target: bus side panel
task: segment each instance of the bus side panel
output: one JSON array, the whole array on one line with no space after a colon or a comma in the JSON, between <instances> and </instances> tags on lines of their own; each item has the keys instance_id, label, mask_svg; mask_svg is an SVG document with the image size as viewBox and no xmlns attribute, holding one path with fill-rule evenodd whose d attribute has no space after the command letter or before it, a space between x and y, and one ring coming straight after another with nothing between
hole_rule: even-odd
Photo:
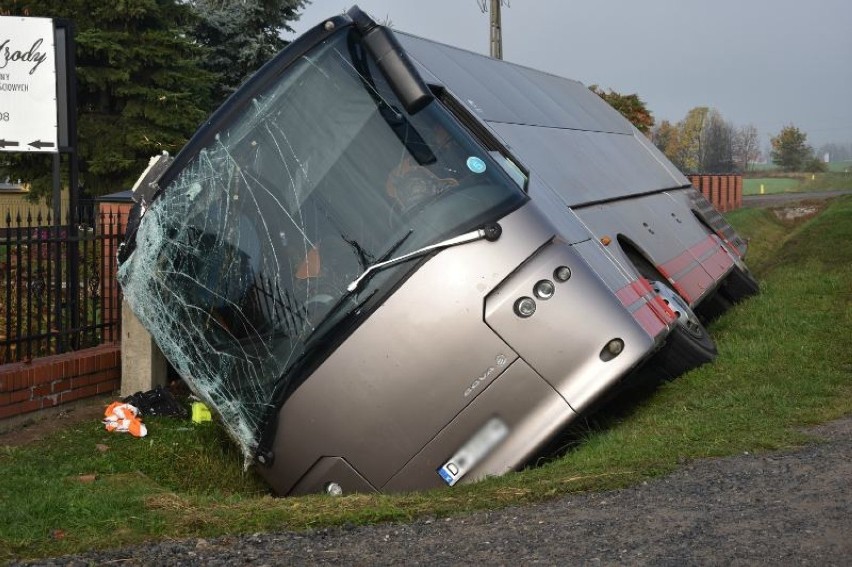
<instances>
[{"instance_id":1,"label":"bus side panel","mask_svg":"<svg viewBox=\"0 0 852 567\"><path fill-rule=\"evenodd\" d=\"M695 190L686 189L678 192L662 193L636 198L622 200L576 209L577 214L598 238L604 238L613 254L621 258L626 265L632 264L619 243L620 238L628 240L689 303L695 305L717 286L733 266L733 260L720 248L718 240L701 224L689 206L689 199L676 197Z\"/></svg>"}]
</instances>

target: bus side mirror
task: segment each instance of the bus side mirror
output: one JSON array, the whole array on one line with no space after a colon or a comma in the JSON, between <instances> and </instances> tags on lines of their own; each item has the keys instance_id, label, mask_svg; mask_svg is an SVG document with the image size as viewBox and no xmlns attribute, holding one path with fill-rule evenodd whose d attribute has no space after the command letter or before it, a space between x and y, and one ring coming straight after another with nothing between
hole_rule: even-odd
<instances>
[{"instance_id":1,"label":"bus side mirror","mask_svg":"<svg viewBox=\"0 0 852 567\"><path fill-rule=\"evenodd\" d=\"M420 111L432 101L434 97L404 52L403 48L390 30L377 24L365 13L354 5L347 13L363 37L363 45L376 61L379 68L408 113L413 115Z\"/></svg>"}]
</instances>

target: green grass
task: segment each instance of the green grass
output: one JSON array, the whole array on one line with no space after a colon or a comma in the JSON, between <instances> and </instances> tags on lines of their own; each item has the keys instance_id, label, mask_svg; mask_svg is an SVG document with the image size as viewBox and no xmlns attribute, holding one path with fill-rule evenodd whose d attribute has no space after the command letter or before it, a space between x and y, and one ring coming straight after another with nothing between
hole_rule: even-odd
<instances>
[{"instance_id":1,"label":"green grass","mask_svg":"<svg viewBox=\"0 0 852 567\"><path fill-rule=\"evenodd\" d=\"M845 161L841 162L830 162L828 165L828 170L831 172L847 172L852 174L852 161Z\"/></svg>"},{"instance_id":2,"label":"green grass","mask_svg":"<svg viewBox=\"0 0 852 567\"><path fill-rule=\"evenodd\" d=\"M831 172L819 173L805 179L800 188L801 191L816 191L846 189L852 189L852 173Z\"/></svg>"},{"instance_id":3,"label":"green grass","mask_svg":"<svg viewBox=\"0 0 852 567\"><path fill-rule=\"evenodd\" d=\"M742 208L726 215L728 221L736 229L739 234L748 240L747 263L754 274L762 275L769 264L774 258L792 230L796 229L798 223L790 222L782 222L771 210L760 208Z\"/></svg>"},{"instance_id":4,"label":"green grass","mask_svg":"<svg viewBox=\"0 0 852 567\"><path fill-rule=\"evenodd\" d=\"M760 194L761 185L763 185L765 194L780 193L798 190L797 189L801 182L797 179L783 178L743 178L743 195L755 195Z\"/></svg>"},{"instance_id":5,"label":"green grass","mask_svg":"<svg viewBox=\"0 0 852 567\"><path fill-rule=\"evenodd\" d=\"M667 472L692 459L790 447L807 440L800 427L852 414L852 353L841 344L852 332L852 198L845 196L812 220L784 224L769 211L750 209L731 214L731 221L751 242L749 261L761 281L762 294L732 309L711 326L721 354L715 363L698 369L629 405L629 411L588 420L577 426L569 452L539 467L468 486L417 494L325 496L273 499L251 472L243 474L239 456L214 424L196 426L166 419L148 419L149 437L141 439L105 433L98 423L84 424L29 447L0 449L0 560L58 555L98 547L112 547L154 538L209 537L214 535L447 516L477 510L539 501L570 492L616 488ZM96 474L95 482L79 482L81 474ZM109 445L102 453L96 445Z\"/></svg>"},{"instance_id":6,"label":"green grass","mask_svg":"<svg viewBox=\"0 0 852 567\"><path fill-rule=\"evenodd\" d=\"M812 174L790 174L790 177L775 177L743 178L743 195L759 195L761 186L763 186L764 194L819 191L829 190L852 189L852 173L838 172L828 172Z\"/></svg>"},{"instance_id":7,"label":"green grass","mask_svg":"<svg viewBox=\"0 0 852 567\"><path fill-rule=\"evenodd\" d=\"M762 173L781 173L781 169L776 165L772 163L766 163L762 164L751 164L749 174ZM834 161L827 163L828 171L835 172L843 172L847 170L852 174L852 161Z\"/></svg>"},{"instance_id":8,"label":"green grass","mask_svg":"<svg viewBox=\"0 0 852 567\"><path fill-rule=\"evenodd\" d=\"M749 167L749 171L754 172L774 171L778 169L778 166L773 163L769 162L770 163L752 163Z\"/></svg>"}]
</instances>

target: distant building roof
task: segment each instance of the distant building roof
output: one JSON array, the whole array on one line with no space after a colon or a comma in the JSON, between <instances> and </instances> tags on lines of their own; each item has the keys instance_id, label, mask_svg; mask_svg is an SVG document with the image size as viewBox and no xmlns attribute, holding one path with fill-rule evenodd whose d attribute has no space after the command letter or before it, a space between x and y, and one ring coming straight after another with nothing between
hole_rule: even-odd
<instances>
[{"instance_id":1,"label":"distant building roof","mask_svg":"<svg viewBox=\"0 0 852 567\"><path fill-rule=\"evenodd\" d=\"M111 194L100 196L95 198L95 201L100 202L132 202L132 190L123 190L125 191L116 192Z\"/></svg>"},{"instance_id":2,"label":"distant building roof","mask_svg":"<svg viewBox=\"0 0 852 567\"><path fill-rule=\"evenodd\" d=\"M2 182L0 185L0 193L24 193L28 192L22 185L14 183L10 183Z\"/></svg>"}]
</instances>

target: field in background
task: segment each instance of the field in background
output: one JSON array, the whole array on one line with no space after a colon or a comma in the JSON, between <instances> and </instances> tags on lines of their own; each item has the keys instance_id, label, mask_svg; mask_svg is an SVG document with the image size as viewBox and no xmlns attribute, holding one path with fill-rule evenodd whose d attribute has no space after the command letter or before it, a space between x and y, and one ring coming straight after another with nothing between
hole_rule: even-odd
<instances>
[{"instance_id":1,"label":"field in background","mask_svg":"<svg viewBox=\"0 0 852 567\"><path fill-rule=\"evenodd\" d=\"M764 172L780 172L778 166L772 163L756 163L751 165L749 174ZM852 161L848 161L838 162L828 162L828 171L833 172L844 172L848 170L852 174Z\"/></svg>"},{"instance_id":2,"label":"field in background","mask_svg":"<svg viewBox=\"0 0 852 567\"><path fill-rule=\"evenodd\" d=\"M579 423L565 440L566 454L535 468L472 485L415 494L322 496L274 499L251 471L243 473L241 456L214 423L196 425L164 418L147 420L150 435L143 439L106 433L99 422L77 425L37 443L18 448L0 446L0 560L53 556L101 547L113 547L153 539L182 538L405 520L417 517L441 518L476 510L541 501L571 492L617 488L671 471L691 459L788 448L808 440L800 427L852 414L852 353L837 338L852 336L852 314L849 291L852 286L852 197L839 197L817 217L782 222L770 209L742 209L727 216L744 237L751 239L748 262L760 280L762 293L729 311L710 327L721 353L716 362L693 371L647 396L624 403L620 412L603 413Z\"/></svg>"},{"instance_id":3,"label":"field in background","mask_svg":"<svg viewBox=\"0 0 852 567\"><path fill-rule=\"evenodd\" d=\"M777 172L771 173L767 172L761 177L743 177L743 196L760 195L760 184L764 185L765 194L789 192L799 192L852 189L852 167L849 172L842 171L831 171L824 173L785 173Z\"/></svg>"},{"instance_id":4,"label":"field in background","mask_svg":"<svg viewBox=\"0 0 852 567\"><path fill-rule=\"evenodd\" d=\"M831 172L847 172L852 174L852 161L847 161L843 162L830 162L828 165L828 170Z\"/></svg>"},{"instance_id":5,"label":"field in background","mask_svg":"<svg viewBox=\"0 0 852 567\"><path fill-rule=\"evenodd\" d=\"M743 195L757 195L761 193L760 189L762 184L766 194L779 193L794 191L800 186L801 181L797 179L779 178L743 178Z\"/></svg>"}]
</instances>

